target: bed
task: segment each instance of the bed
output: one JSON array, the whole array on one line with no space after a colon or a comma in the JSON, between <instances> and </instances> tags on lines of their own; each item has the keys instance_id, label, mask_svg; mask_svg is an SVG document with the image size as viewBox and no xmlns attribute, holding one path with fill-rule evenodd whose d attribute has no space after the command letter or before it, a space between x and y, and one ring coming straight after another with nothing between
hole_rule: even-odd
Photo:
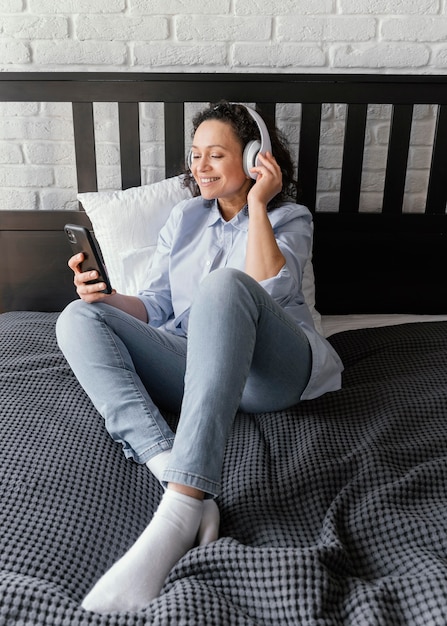
<instances>
[{"instance_id":1,"label":"bed","mask_svg":"<svg viewBox=\"0 0 447 626\"><path fill-rule=\"evenodd\" d=\"M447 295L444 279L447 262L447 76L173 74L7 73L0 76L0 102L73 102L73 133L80 205L78 210L0 210L0 246L3 266L0 275L0 410L2 431L0 533L0 626L30 626L183 624L188 625L444 625L447 588ZM309 287L315 318L344 360L343 389L276 413L238 415L225 455L219 540L204 547L194 547L170 572L160 596L142 611L101 616L81 610L80 602L95 581L132 544L148 522L161 496L161 488L145 467L125 460L58 350L53 329L59 312L75 295L66 262L69 252L63 231L64 223L75 222L93 228L106 256L112 257L131 223L135 226L127 249L112 272L116 281L125 280L154 245L159 211L154 218L154 232L140 232L150 203L171 194L185 154L185 105L222 99L254 103L271 116L299 102L301 119L297 155L301 199L314 213L314 246ZM342 103L346 109L338 207L327 212L318 207L318 185L323 107ZM374 211L359 211L369 106L390 105L392 112L380 203ZM122 190L98 191L95 145L94 105L97 101L119 103ZM424 202L412 212L403 211L408 164L415 153L410 139L417 106L430 106L436 114ZM141 103L163 103L165 180L142 186L139 136Z\"/></svg>"}]
</instances>

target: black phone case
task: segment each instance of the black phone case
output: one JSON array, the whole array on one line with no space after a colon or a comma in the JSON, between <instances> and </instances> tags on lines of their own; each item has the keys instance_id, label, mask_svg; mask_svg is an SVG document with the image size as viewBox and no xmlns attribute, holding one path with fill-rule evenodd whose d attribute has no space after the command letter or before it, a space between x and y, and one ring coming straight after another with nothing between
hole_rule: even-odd
<instances>
[{"instance_id":1,"label":"black phone case","mask_svg":"<svg viewBox=\"0 0 447 626\"><path fill-rule=\"evenodd\" d=\"M107 271L103 261L102 255L98 245L89 230L82 226L74 224L66 224L64 229L74 254L80 253L84 253L84 260L81 265L82 271L87 271L96 270L100 278L88 281L88 284L93 284L99 282L104 282L107 288L102 292L110 294L112 289Z\"/></svg>"}]
</instances>

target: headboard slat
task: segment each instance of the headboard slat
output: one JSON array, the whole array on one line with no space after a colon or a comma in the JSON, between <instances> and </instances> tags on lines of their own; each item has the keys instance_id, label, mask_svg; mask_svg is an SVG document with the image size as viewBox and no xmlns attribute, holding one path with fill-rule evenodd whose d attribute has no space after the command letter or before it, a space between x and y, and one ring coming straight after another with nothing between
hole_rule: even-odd
<instances>
[{"instance_id":1,"label":"headboard slat","mask_svg":"<svg viewBox=\"0 0 447 626\"><path fill-rule=\"evenodd\" d=\"M446 212L447 196L447 187L446 183L447 171L447 105L440 105L438 109L436 126L433 146L432 159L428 187L426 207L426 213L435 214L443 214Z\"/></svg>"},{"instance_id":2,"label":"headboard slat","mask_svg":"<svg viewBox=\"0 0 447 626\"><path fill-rule=\"evenodd\" d=\"M173 103L165 102L164 107L165 157L165 173L166 177L171 177L179 174L185 161L185 131L184 106L184 102L175 102Z\"/></svg>"},{"instance_id":3,"label":"headboard slat","mask_svg":"<svg viewBox=\"0 0 447 626\"><path fill-rule=\"evenodd\" d=\"M78 183L78 192L86 192L97 191L97 173L94 122L93 107L93 102L73 102L72 106L73 114L74 143L75 147L77 177Z\"/></svg>"},{"instance_id":4,"label":"headboard slat","mask_svg":"<svg viewBox=\"0 0 447 626\"><path fill-rule=\"evenodd\" d=\"M118 106L119 116L120 147L121 169L122 189L126 189L130 187L136 187L141 185L141 167L139 115L139 103L126 103L120 102Z\"/></svg>"},{"instance_id":5,"label":"headboard slat","mask_svg":"<svg viewBox=\"0 0 447 626\"><path fill-rule=\"evenodd\" d=\"M367 113L367 105L363 104L355 105L348 105L344 143L342 169L340 188L340 212L358 212L361 187Z\"/></svg>"},{"instance_id":6,"label":"headboard slat","mask_svg":"<svg viewBox=\"0 0 447 626\"><path fill-rule=\"evenodd\" d=\"M402 212L405 188L412 122L413 112L413 105L409 104L402 105L398 105L393 106L393 110L390 133L384 188L382 212L398 214Z\"/></svg>"},{"instance_id":7,"label":"headboard slat","mask_svg":"<svg viewBox=\"0 0 447 626\"><path fill-rule=\"evenodd\" d=\"M263 102L263 103L256 107L263 116L270 120L274 123L276 122L276 104L273 102Z\"/></svg>"},{"instance_id":8,"label":"headboard slat","mask_svg":"<svg viewBox=\"0 0 447 626\"><path fill-rule=\"evenodd\" d=\"M300 191L300 195L299 200L313 212L315 211L319 156L321 119L322 106L320 102L316 104L303 104L302 109L300 138L298 164L298 183Z\"/></svg>"}]
</instances>

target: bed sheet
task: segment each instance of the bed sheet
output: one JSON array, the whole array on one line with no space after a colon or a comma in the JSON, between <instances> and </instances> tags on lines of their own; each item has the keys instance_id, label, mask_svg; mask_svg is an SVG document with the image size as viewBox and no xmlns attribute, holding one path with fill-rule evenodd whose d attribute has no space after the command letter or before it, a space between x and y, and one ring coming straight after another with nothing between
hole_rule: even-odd
<instances>
[{"instance_id":1,"label":"bed sheet","mask_svg":"<svg viewBox=\"0 0 447 626\"><path fill-rule=\"evenodd\" d=\"M447 323L408 324L338 333L329 338L346 364L342 390L277 413L238 414L225 455L222 493L218 500L222 518L220 539L208 546L193 548L170 572L159 598L141 612L96 616L78 608L82 598L97 578L124 552L146 526L161 496L161 487L144 467L125 460L119 447L108 438L101 420L59 353L54 336L55 314L23 312L0 315L0 410L3 447L0 471L0 626L134 625L162 624L189 625L291 625L445 625L447 565Z\"/></svg>"},{"instance_id":2,"label":"bed sheet","mask_svg":"<svg viewBox=\"0 0 447 626\"><path fill-rule=\"evenodd\" d=\"M447 315L423 315L401 314L352 314L348 315L327 315L321 317L321 324L324 336L328 337L338 332L343 332L349 330L355 330L363 328L376 328L385 326L389 326L407 323L439 321L447 321Z\"/></svg>"}]
</instances>

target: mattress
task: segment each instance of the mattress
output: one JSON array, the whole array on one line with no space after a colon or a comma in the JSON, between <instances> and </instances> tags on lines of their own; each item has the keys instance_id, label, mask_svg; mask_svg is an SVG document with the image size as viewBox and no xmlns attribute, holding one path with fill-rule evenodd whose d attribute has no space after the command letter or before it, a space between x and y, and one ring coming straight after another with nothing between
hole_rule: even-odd
<instances>
[{"instance_id":1,"label":"mattress","mask_svg":"<svg viewBox=\"0 0 447 626\"><path fill-rule=\"evenodd\" d=\"M238 414L225 454L222 493L218 500L222 520L219 540L205 547L194 547L170 572L159 597L142 611L101 616L82 611L80 601L103 572L132 544L147 524L161 496L161 487L145 468L127 460L106 433L100 417L77 382L56 345L54 329L57 314L22 312L0 315L0 411L2 436L0 531L0 625L140 625L153 624L236 625L445 624L447 585L447 322L408 323L338 332L329 337L345 364L342 390L276 413ZM176 415L166 415L175 427Z\"/></svg>"}]
</instances>

